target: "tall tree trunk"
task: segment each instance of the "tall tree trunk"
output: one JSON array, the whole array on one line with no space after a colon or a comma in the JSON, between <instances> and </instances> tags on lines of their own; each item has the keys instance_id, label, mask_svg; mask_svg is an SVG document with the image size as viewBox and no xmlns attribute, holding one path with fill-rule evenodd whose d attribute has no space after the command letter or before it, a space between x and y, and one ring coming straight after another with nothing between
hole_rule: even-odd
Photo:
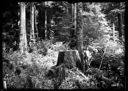
<instances>
[{"instance_id":1,"label":"tall tree trunk","mask_svg":"<svg viewBox=\"0 0 128 91\"><path fill-rule=\"evenodd\" d=\"M115 43L115 26L113 22L113 40Z\"/></svg>"},{"instance_id":2,"label":"tall tree trunk","mask_svg":"<svg viewBox=\"0 0 128 91\"><path fill-rule=\"evenodd\" d=\"M47 10L45 10L45 39L47 39Z\"/></svg>"},{"instance_id":3,"label":"tall tree trunk","mask_svg":"<svg viewBox=\"0 0 128 91\"><path fill-rule=\"evenodd\" d=\"M54 33L52 29L52 28L55 24L54 19L53 21L53 17L51 20L51 24L50 35L50 40L53 40L54 36L53 38Z\"/></svg>"},{"instance_id":4,"label":"tall tree trunk","mask_svg":"<svg viewBox=\"0 0 128 91\"><path fill-rule=\"evenodd\" d=\"M122 39L124 43L125 41L124 37L125 39L124 27L124 13L123 11L121 17L122 15L122 20L121 18L122 22Z\"/></svg>"},{"instance_id":5,"label":"tall tree trunk","mask_svg":"<svg viewBox=\"0 0 128 91\"><path fill-rule=\"evenodd\" d=\"M122 14L118 13L118 26L119 36L120 40L122 36L121 25L122 25L121 20L121 15Z\"/></svg>"},{"instance_id":6,"label":"tall tree trunk","mask_svg":"<svg viewBox=\"0 0 128 91\"><path fill-rule=\"evenodd\" d=\"M123 13L120 13L120 21L121 25L120 23L121 27L121 39L123 42L123 34L124 36L123 30L124 32L123 27Z\"/></svg>"},{"instance_id":7,"label":"tall tree trunk","mask_svg":"<svg viewBox=\"0 0 128 91\"><path fill-rule=\"evenodd\" d=\"M21 2L20 5L20 14L21 12L20 21L21 21L20 26L21 29L20 34L20 42L19 46L21 53L26 53L27 49L27 42L26 29L26 6L24 2Z\"/></svg>"},{"instance_id":8,"label":"tall tree trunk","mask_svg":"<svg viewBox=\"0 0 128 91\"><path fill-rule=\"evenodd\" d=\"M36 9L36 5L35 8L35 24L36 36L37 40L38 38L38 31L37 24L38 24L37 20L38 14L38 10Z\"/></svg>"},{"instance_id":9,"label":"tall tree trunk","mask_svg":"<svg viewBox=\"0 0 128 91\"><path fill-rule=\"evenodd\" d=\"M77 22L76 21L77 17L76 19L77 13L77 3L75 3L74 8L74 23L75 29L75 33L76 35L76 30L77 26L76 24Z\"/></svg>"},{"instance_id":10,"label":"tall tree trunk","mask_svg":"<svg viewBox=\"0 0 128 91\"><path fill-rule=\"evenodd\" d=\"M121 34L121 40L124 42L125 41L124 36L124 12L120 12L120 18L121 28L121 32L122 36ZM120 7L123 7L123 3L120 3Z\"/></svg>"},{"instance_id":11,"label":"tall tree trunk","mask_svg":"<svg viewBox=\"0 0 128 91\"><path fill-rule=\"evenodd\" d=\"M67 14L69 14L69 10L68 5L66 9Z\"/></svg>"},{"instance_id":12,"label":"tall tree trunk","mask_svg":"<svg viewBox=\"0 0 128 91\"><path fill-rule=\"evenodd\" d=\"M45 8L45 39L47 39L47 8ZM47 5L47 1L46 0L45 5Z\"/></svg>"},{"instance_id":13,"label":"tall tree trunk","mask_svg":"<svg viewBox=\"0 0 128 91\"><path fill-rule=\"evenodd\" d=\"M78 13L77 18L77 31L78 29L77 34L77 40L78 38L77 43L77 48L79 52L81 59L81 61L82 71L85 72L85 61L83 59L83 52L82 54L83 48L83 16L82 18L83 7L82 3L78 3L77 8L78 6L77 11L77 15Z\"/></svg>"},{"instance_id":14,"label":"tall tree trunk","mask_svg":"<svg viewBox=\"0 0 128 91\"><path fill-rule=\"evenodd\" d=\"M72 22L74 22L74 4L72 4Z\"/></svg>"},{"instance_id":15,"label":"tall tree trunk","mask_svg":"<svg viewBox=\"0 0 128 91\"><path fill-rule=\"evenodd\" d=\"M31 42L35 43L35 35L34 28L34 24L35 20L34 22L35 15L34 17L35 10L34 7L34 3L31 3L31 25L30 38Z\"/></svg>"}]
</instances>

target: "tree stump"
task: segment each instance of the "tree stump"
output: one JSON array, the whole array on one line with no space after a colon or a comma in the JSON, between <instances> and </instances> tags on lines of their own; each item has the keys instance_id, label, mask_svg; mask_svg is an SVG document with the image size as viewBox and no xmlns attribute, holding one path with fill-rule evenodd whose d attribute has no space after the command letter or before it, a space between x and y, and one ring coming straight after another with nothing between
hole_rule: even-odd
<instances>
[{"instance_id":1,"label":"tree stump","mask_svg":"<svg viewBox=\"0 0 128 91\"><path fill-rule=\"evenodd\" d=\"M59 66L63 64L63 66L64 64L66 68L71 69L75 67L79 67L77 68L81 69L81 59L77 50L68 50L66 51L60 51L58 57L57 65L55 66Z\"/></svg>"},{"instance_id":2,"label":"tree stump","mask_svg":"<svg viewBox=\"0 0 128 91\"><path fill-rule=\"evenodd\" d=\"M78 50L68 50L64 51L60 51L59 53L58 56L57 64L51 68L48 72L48 76L52 77L53 79L53 77L57 78L58 82L58 84L59 86L64 79L65 79L66 75L65 69L68 69L77 68L81 70L82 70L82 65L81 67L82 63L81 65L81 59L79 55Z\"/></svg>"}]
</instances>

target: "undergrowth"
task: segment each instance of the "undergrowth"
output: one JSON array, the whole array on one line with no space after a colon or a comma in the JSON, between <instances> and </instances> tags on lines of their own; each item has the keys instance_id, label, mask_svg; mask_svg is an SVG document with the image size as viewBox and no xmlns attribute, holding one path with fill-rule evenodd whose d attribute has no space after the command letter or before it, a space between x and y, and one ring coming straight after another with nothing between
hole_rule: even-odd
<instances>
[{"instance_id":1,"label":"undergrowth","mask_svg":"<svg viewBox=\"0 0 128 91\"><path fill-rule=\"evenodd\" d=\"M109 88L113 88L120 87L120 88L124 87L125 83L124 82L124 63L122 54L109 55L111 54L107 53L103 58L103 63L100 70L99 68L95 66L95 62L96 63L100 64L102 52L98 52L98 50L93 56L93 60L90 66L84 75L80 70L76 69L78 68L69 69L65 69L66 74L67 74L65 78L62 82L58 84L58 80L56 77L50 78L47 75L48 71L51 67L56 65L58 56L58 51L60 51L70 49L60 42L51 45L51 44L46 42L47 47L46 48L47 52L42 50L41 49L42 53L38 51L43 47L37 47L37 50L35 50L32 52L25 54L20 54L20 51L15 51L11 53L3 53L3 80L6 81L7 85L7 88L27 88L46 89L90 89ZM102 79L103 76L107 78L109 80ZM42 52L46 52L46 55L42 54L44 53Z\"/></svg>"}]
</instances>

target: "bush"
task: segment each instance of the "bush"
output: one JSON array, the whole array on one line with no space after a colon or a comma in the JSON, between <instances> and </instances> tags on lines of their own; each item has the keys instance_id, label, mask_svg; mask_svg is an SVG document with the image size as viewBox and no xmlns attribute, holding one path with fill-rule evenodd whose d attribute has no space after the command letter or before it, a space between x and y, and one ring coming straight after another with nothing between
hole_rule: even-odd
<instances>
[{"instance_id":1,"label":"bush","mask_svg":"<svg viewBox=\"0 0 128 91\"><path fill-rule=\"evenodd\" d=\"M32 83L34 84L34 88L48 89L54 89L53 81L44 76L40 74L36 74L38 75L32 77Z\"/></svg>"},{"instance_id":2,"label":"bush","mask_svg":"<svg viewBox=\"0 0 128 91\"><path fill-rule=\"evenodd\" d=\"M65 79L59 87L59 89L78 89L78 87L73 79L67 79L69 78Z\"/></svg>"}]
</instances>

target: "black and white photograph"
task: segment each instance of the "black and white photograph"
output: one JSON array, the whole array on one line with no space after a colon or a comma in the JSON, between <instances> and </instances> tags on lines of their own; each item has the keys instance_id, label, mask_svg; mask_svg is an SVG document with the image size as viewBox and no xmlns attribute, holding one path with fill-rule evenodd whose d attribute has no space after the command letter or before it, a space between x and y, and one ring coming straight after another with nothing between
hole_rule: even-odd
<instances>
[{"instance_id":1,"label":"black and white photograph","mask_svg":"<svg viewBox=\"0 0 128 91\"><path fill-rule=\"evenodd\" d=\"M126 89L125 60L125 12L126 2L86 2L78 1L80 2L58 1L44 1L36 2L10 2L6 4L7 7L3 8L2 13L2 69L2 89L50 89L54 90L55 89Z\"/></svg>"}]
</instances>

